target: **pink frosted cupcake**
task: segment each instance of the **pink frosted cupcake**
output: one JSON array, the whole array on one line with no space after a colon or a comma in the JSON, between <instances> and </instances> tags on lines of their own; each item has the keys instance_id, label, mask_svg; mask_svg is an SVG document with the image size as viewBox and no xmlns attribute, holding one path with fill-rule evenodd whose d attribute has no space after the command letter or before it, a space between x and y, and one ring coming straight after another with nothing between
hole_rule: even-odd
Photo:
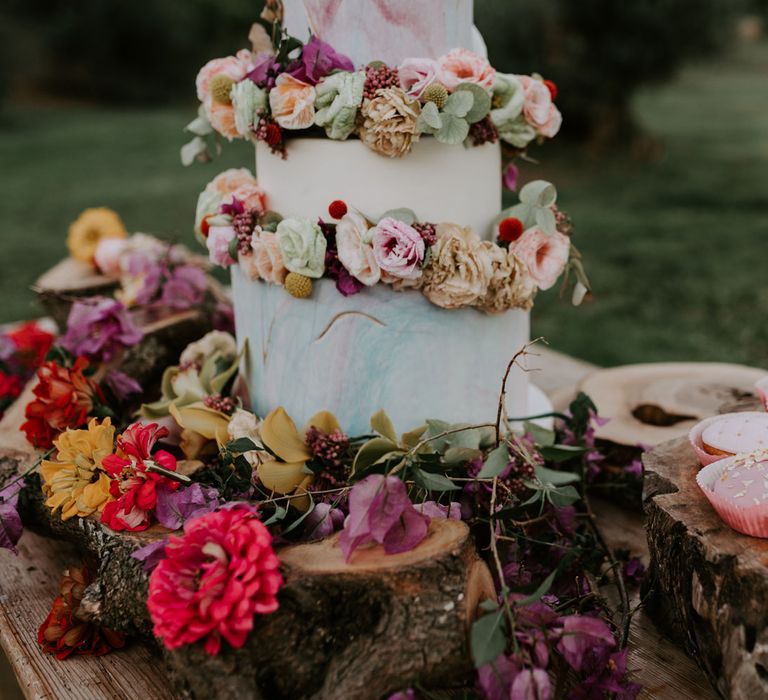
<instances>
[{"instance_id":1,"label":"pink frosted cupcake","mask_svg":"<svg viewBox=\"0 0 768 700\"><path fill-rule=\"evenodd\" d=\"M703 468L697 475L697 483L723 521L736 531L754 537L768 538L768 450L763 449L750 454L726 458Z\"/></svg>"},{"instance_id":2,"label":"pink frosted cupcake","mask_svg":"<svg viewBox=\"0 0 768 700\"><path fill-rule=\"evenodd\" d=\"M751 453L757 450L768 449L768 413L758 412L740 412L720 415L705 419L693 427L689 434L689 439L702 466L706 466L719 460L739 454Z\"/></svg>"}]
</instances>

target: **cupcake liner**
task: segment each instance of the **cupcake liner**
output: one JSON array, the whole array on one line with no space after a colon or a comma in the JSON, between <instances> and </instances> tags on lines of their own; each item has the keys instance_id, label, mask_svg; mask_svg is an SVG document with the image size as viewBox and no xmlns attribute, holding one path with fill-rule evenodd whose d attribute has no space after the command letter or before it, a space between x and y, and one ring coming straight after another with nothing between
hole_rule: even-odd
<instances>
[{"instance_id":1,"label":"cupcake liner","mask_svg":"<svg viewBox=\"0 0 768 700\"><path fill-rule=\"evenodd\" d=\"M722 520L730 527L737 532L754 537L763 538L768 538L768 503L744 508L735 505L727 498L714 493L714 485L726 469L737 461L744 459L744 455L733 457L723 458L702 468L697 474L696 479L698 485Z\"/></svg>"},{"instance_id":2,"label":"cupcake liner","mask_svg":"<svg viewBox=\"0 0 768 700\"><path fill-rule=\"evenodd\" d=\"M768 375L767 376L759 380L755 383L755 388L767 412L768 410Z\"/></svg>"},{"instance_id":3,"label":"cupcake liner","mask_svg":"<svg viewBox=\"0 0 768 700\"><path fill-rule=\"evenodd\" d=\"M702 436L705 429L712 424L726 417L735 416L746 417L752 415L757 415L764 416L764 412L755 411L747 412L729 413L721 414L707 418L694 425L689 432L689 440L697 456L700 466L705 467L719 461L730 458L730 455L714 455L705 451L703 445Z\"/></svg>"}]
</instances>

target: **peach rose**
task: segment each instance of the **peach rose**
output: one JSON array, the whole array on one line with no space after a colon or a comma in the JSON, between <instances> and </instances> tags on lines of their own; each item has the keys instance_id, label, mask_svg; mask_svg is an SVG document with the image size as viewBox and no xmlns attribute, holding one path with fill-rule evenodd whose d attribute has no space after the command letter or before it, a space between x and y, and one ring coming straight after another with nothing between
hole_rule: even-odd
<instances>
[{"instance_id":1,"label":"peach rose","mask_svg":"<svg viewBox=\"0 0 768 700\"><path fill-rule=\"evenodd\" d=\"M210 84L214 77L223 74L230 78L235 82L241 81L254 67L254 60L251 51L244 49L237 52L236 56L214 59L205 64L198 74L196 80L197 95L200 102L207 104L210 100Z\"/></svg>"},{"instance_id":2,"label":"peach rose","mask_svg":"<svg viewBox=\"0 0 768 700\"><path fill-rule=\"evenodd\" d=\"M486 59L464 48L457 48L438 59L439 79L449 90L453 90L462 82L475 83L490 91L494 82L495 70Z\"/></svg>"},{"instance_id":3,"label":"peach rose","mask_svg":"<svg viewBox=\"0 0 768 700\"><path fill-rule=\"evenodd\" d=\"M234 110L232 106L213 103L207 106L207 115L212 126L217 132L231 141L235 138L241 137L235 125Z\"/></svg>"},{"instance_id":4,"label":"peach rose","mask_svg":"<svg viewBox=\"0 0 768 700\"><path fill-rule=\"evenodd\" d=\"M553 102L550 91L541 80L528 76L518 76L523 89L523 114L527 122L536 129L537 133L549 138L554 137L559 131L562 121L562 115Z\"/></svg>"},{"instance_id":5,"label":"peach rose","mask_svg":"<svg viewBox=\"0 0 768 700\"><path fill-rule=\"evenodd\" d=\"M292 130L309 128L313 123L315 115L314 105L316 92L314 87L286 73L282 73L276 80L275 86L269 93L269 99L272 115L278 125L286 129Z\"/></svg>"},{"instance_id":6,"label":"peach rose","mask_svg":"<svg viewBox=\"0 0 768 700\"><path fill-rule=\"evenodd\" d=\"M381 279L381 271L375 257L372 246L363 242L369 227L365 218L357 212L349 211L339 222L336 229L336 241L339 260L346 270L356 279L367 286L374 286Z\"/></svg>"},{"instance_id":7,"label":"peach rose","mask_svg":"<svg viewBox=\"0 0 768 700\"><path fill-rule=\"evenodd\" d=\"M252 259L251 267L257 278L279 285L283 285L288 272L284 265L282 254L279 248L276 235L272 232L264 231L257 227L252 238L251 246L253 251L251 255L245 257Z\"/></svg>"},{"instance_id":8,"label":"peach rose","mask_svg":"<svg viewBox=\"0 0 768 700\"><path fill-rule=\"evenodd\" d=\"M492 274L492 262L489 254L475 233L470 229L451 224L437 224L437 242L431 247L431 256L423 271L424 281L422 292L433 303L443 308L453 309L476 304L486 295Z\"/></svg>"},{"instance_id":9,"label":"peach rose","mask_svg":"<svg viewBox=\"0 0 768 700\"><path fill-rule=\"evenodd\" d=\"M255 178L247 168L232 168L218 174L215 178L206 185L205 192L215 192L224 195L229 194L244 185L256 185L257 182Z\"/></svg>"},{"instance_id":10,"label":"peach rose","mask_svg":"<svg viewBox=\"0 0 768 700\"><path fill-rule=\"evenodd\" d=\"M527 267L529 275L541 290L546 290L553 286L564 269L569 258L570 248L570 239L561 233L557 232L550 236L535 226L525 231L518 240L510 244L509 250L515 254Z\"/></svg>"}]
</instances>

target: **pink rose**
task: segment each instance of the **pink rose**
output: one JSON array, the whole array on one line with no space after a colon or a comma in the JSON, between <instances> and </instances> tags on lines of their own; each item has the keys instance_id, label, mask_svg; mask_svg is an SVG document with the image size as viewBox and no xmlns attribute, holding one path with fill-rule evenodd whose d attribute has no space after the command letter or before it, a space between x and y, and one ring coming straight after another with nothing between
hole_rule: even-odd
<instances>
[{"instance_id":1,"label":"pink rose","mask_svg":"<svg viewBox=\"0 0 768 700\"><path fill-rule=\"evenodd\" d=\"M106 276L113 278L119 278L121 275L121 259L127 249L129 244L127 239L111 238L107 238L101 240L98 244L94 256L94 262L101 273Z\"/></svg>"},{"instance_id":2,"label":"pink rose","mask_svg":"<svg viewBox=\"0 0 768 700\"><path fill-rule=\"evenodd\" d=\"M341 263L350 274L366 286L372 286L379 282L381 275L381 271L372 247L363 241L368 229L368 222L358 212L350 211L339 221L336 230L336 237L338 256Z\"/></svg>"},{"instance_id":3,"label":"pink rose","mask_svg":"<svg viewBox=\"0 0 768 700\"><path fill-rule=\"evenodd\" d=\"M421 235L413 227L391 217L386 217L377 224L373 234L373 250L375 259L381 269L397 278L414 280L422 276L421 264L425 255L425 244Z\"/></svg>"},{"instance_id":4,"label":"pink rose","mask_svg":"<svg viewBox=\"0 0 768 700\"><path fill-rule=\"evenodd\" d=\"M236 234L233 226L225 226L219 225L210 227L206 243L209 253L209 258L212 264L223 267L228 267L235 263L235 260L230 256L229 249L230 242L235 238Z\"/></svg>"},{"instance_id":5,"label":"pink rose","mask_svg":"<svg viewBox=\"0 0 768 700\"><path fill-rule=\"evenodd\" d=\"M316 95L315 87L296 78L287 73L282 73L276 80L275 86L269 91L269 99L272 115L279 126L292 130L309 128L314 122L315 112L314 104Z\"/></svg>"},{"instance_id":6,"label":"pink rose","mask_svg":"<svg viewBox=\"0 0 768 700\"><path fill-rule=\"evenodd\" d=\"M207 103L210 97L210 84L214 77L220 74L224 74L236 82L243 80L247 74L254 68L253 56L250 51L243 49L238 52L236 56L214 59L205 64L198 74L196 79L197 95L200 102Z\"/></svg>"},{"instance_id":7,"label":"pink rose","mask_svg":"<svg viewBox=\"0 0 768 700\"><path fill-rule=\"evenodd\" d=\"M550 236L535 226L525 231L518 240L510 244L509 248L527 267L530 276L541 290L546 290L553 286L564 269L569 257L570 247L570 241L568 237L558 232Z\"/></svg>"},{"instance_id":8,"label":"pink rose","mask_svg":"<svg viewBox=\"0 0 768 700\"><path fill-rule=\"evenodd\" d=\"M251 185L256 186L257 182L255 178L247 168L232 168L218 174L213 180L206 185L205 192L215 192L224 195L234 192L237 189L244 185Z\"/></svg>"},{"instance_id":9,"label":"pink rose","mask_svg":"<svg viewBox=\"0 0 768 700\"><path fill-rule=\"evenodd\" d=\"M453 90L462 82L475 83L490 91L492 87L496 71L486 59L464 48L456 48L440 58L438 64L440 80L449 90Z\"/></svg>"},{"instance_id":10,"label":"pink rose","mask_svg":"<svg viewBox=\"0 0 768 700\"><path fill-rule=\"evenodd\" d=\"M558 108L553 103L550 108L549 117L546 123L539 128L539 133L543 136L550 138L554 137L559 132L562 122L562 116Z\"/></svg>"},{"instance_id":11,"label":"pink rose","mask_svg":"<svg viewBox=\"0 0 768 700\"><path fill-rule=\"evenodd\" d=\"M537 132L545 136L554 136L560 128L561 115L552 102L550 91L541 80L527 76L522 75L518 77L523 88L523 114L527 122L537 130Z\"/></svg>"},{"instance_id":12,"label":"pink rose","mask_svg":"<svg viewBox=\"0 0 768 700\"><path fill-rule=\"evenodd\" d=\"M410 96L415 98L419 98L426 87L432 83L438 80L438 65L435 60L428 58L406 58L398 68L401 88Z\"/></svg>"},{"instance_id":13,"label":"pink rose","mask_svg":"<svg viewBox=\"0 0 768 700\"><path fill-rule=\"evenodd\" d=\"M282 254L275 234L267 231L261 231L257 228L253 235L251 243L252 251L251 255L246 256L250 268L248 273L252 279L262 279L267 282L283 285L288 272L284 265Z\"/></svg>"}]
</instances>

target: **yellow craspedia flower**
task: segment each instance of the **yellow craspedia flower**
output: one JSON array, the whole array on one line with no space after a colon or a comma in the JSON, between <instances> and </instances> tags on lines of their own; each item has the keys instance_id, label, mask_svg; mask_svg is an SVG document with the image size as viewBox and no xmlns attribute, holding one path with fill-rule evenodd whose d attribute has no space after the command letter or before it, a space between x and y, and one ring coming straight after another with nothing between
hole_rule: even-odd
<instances>
[{"instance_id":1,"label":"yellow craspedia flower","mask_svg":"<svg viewBox=\"0 0 768 700\"><path fill-rule=\"evenodd\" d=\"M54 511L60 508L62 521L75 516L85 517L97 511L101 511L111 496L109 491L110 479L101 468L102 460L114 452L114 429L108 417L100 424L96 418L90 421L87 429L74 430L69 429L53 441L57 450L56 461L43 461L40 468L43 491L47 498L46 505Z\"/></svg>"},{"instance_id":2,"label":"yellow craspedia flower","mask_svg":"<svg viewBox=\"0 0 768 700\"><path fill-rule=\"evenodd\" d=\"M117 213L106 207L85 209L70 226L68 231L67 244L71 256L76 259L92 265L97 247L100 241L107 238L125 238L127 234L126 228Z\"/></svg>"}]
</instances>

